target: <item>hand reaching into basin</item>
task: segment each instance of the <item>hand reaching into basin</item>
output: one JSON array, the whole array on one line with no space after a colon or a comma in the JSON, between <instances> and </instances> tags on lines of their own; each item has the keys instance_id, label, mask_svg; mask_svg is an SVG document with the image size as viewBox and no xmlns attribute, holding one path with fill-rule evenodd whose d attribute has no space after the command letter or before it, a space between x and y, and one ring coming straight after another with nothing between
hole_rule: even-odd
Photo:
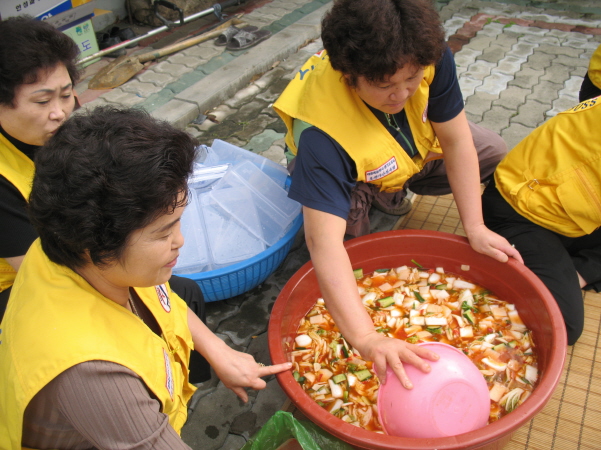
<instances>
[{"instance_id":1,"label":"hand reaching into basin","mask_svg":"<svg viewBox=\"0 0 601 450\"><path fill-rule=\"evenodd\" d=\"M435 361L440 358L437 354L424 348L399 339L390 338L374 331L360 340L362 345L356 347L364 358L374 362L375 370L382 384L386 383L386 367L389 366L394 372L405 388L412 389L413 385L406 373L402 363L409 363L425 373L430 372L431 368L429 364L421 358Z\"/></svg>"},{"instance_id":2,"label":"hand reaching into basin","mask_svg":"<svg viewBox=\"0 0 601 450\"><path fill-rule=\"evenodd\" d=\"M430 370L429 364L420 358L436 361L439 357L433 352L397 339L390 338L376 332L372 321L365 309L359 296L349 257L343 243L343 238L346 225L342 218L316 210L304 207L305 231L307 243L316 272L321 291L329 311L345 339L367 359L376 363L376 371L382 382L385 382L386 366L389 364L405 388L411 389L412 385L403 368L403 363L410 363L426 373Z\"/></svg>"}]
</instances>

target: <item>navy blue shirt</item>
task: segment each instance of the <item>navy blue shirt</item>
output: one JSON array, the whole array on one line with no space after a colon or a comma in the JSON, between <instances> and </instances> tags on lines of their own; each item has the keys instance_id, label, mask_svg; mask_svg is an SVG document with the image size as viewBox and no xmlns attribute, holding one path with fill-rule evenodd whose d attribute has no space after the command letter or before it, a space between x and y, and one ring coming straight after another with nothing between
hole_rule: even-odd
<instances>
[{"instance_id":1,"label":"navy blue shirt","mask_svg":"<svg viewBox=\"0 0 601 450\"><path fill-rule=\"evenodd\" d=\"M299 141L298 150L289 193L289 197L310 208L336 215L346 220L350 210L352 188L356 185L357 173L355 162L335 140L316 127L309 127L302 132ZM462 111L464 106L457 76L455 63L451 50L447 48L441 59L437 64L434 77L430 86L428 108L428 117L430 121L440 123L453 119ZM389 125L383 112L369 107L405 151L411 155L411 148L416 148L404 109L393 116L397 124L407 139L407 142L395 128Z\"/></svg>"}]
</instances>

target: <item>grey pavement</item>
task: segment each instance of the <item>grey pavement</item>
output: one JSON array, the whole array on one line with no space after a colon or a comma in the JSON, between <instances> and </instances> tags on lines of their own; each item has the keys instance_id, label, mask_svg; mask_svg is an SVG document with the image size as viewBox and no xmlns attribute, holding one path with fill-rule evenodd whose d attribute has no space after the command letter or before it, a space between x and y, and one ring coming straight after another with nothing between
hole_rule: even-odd
<instances>
[{"instance_id":1,"label":"grey pavement","mask_svg":"<svg viewBox=\"0 0 601 450\"><path fill-rule=\"evenodd\" d=\"M500 134L511 148L545 120L578 103L578 91L593 51L601 42L601 3L597 0L530 1L510 0L495 2L472 0L436 1L455 58L468 119ZM250 24L271 29L271 38L244 52L232 53L207 42L163 59L121 87L106 92L84 106L111 104L141 107L187 131L203 143L210 145L216 137L284 164L284 125L272 109L272 104L308 57L322 48L319 33L320 19L332 4L326 0L275 0L262 4L243 18ZM214 376L211 381L201 384L190 405L189 419L182 431L182 438L195 450L239 449L287 400L274 377L268 378L266 390L249 392L250 400L245 405ZM238 297L208 304L208 326L232 347L252 354L259 362L270 364L266 332L271 308L284 283L310 258L301 231L285 261L262 285ZM398 218L372 210L372 231L389 230ZM78 90L86 88L85 80Z\"/></svg>"}]
</instances>

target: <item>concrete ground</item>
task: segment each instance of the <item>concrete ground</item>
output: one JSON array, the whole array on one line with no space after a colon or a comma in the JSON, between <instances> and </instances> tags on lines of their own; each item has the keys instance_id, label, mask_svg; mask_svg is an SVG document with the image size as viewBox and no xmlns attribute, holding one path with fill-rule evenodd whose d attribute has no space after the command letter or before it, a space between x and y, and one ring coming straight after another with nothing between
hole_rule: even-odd
<instances>
[{"instance_id":1,"label":"concrete ground","mask_svg":"<svg viewBox=\"0 0 601 450\"><path fill-rule=\"evenodd\" d=\"M263 155L279 163L284 163L284 125L270 107L306 59L321 48L319 37L320 19L332 4L327 0L265 0L247 2L246 23L273 31L272 37L247 51L231 52L206 42L155 62L122 86L108 91L89 91L86 84L105 61L91 66L77 89L85 108L106 104L141 107L187 131L208 145L218 138ZM601 42L601 4L596 0L525 1L507 0L496 2L473 0L436 1L451 47L454 52L468 119L498 132L511 148L545 120L576 104L579 87L593 51ZM181 437L195 450L239 449L288 400L273 377L265 390L250 393L250 401L244 405L215 378L201 386L191 402L189 418ZM284 264L259 287L235 298L208 304L208 326L232 347L252 354L258 361L269 364L266 332L270 311L279 292L290 277L309 257L301 232ZM399 218L372 211L372 231L390 230ZM435 229L446 230L444 220ZM461 233L461 228L453 224L455 232Z\"/></svg>"}]
</instances>

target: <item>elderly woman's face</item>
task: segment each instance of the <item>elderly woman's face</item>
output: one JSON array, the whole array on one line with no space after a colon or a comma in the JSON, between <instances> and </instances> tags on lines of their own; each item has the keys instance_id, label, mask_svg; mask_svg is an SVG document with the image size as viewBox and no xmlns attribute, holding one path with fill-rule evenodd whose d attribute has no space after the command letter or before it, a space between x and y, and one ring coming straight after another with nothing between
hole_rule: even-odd
<instances>
[{"instance_id":1,"label":"elderly woman's face","mask_svg":"<svg viewBox=\"0 0 601 450\"><path fill-rule=\"evenodd\" d=\"M75 104L72 82L66 68L62 63L49 70L40 70L37 81L32 84L24 84L17 87L13 106L7 105L0 105L0 124L6 133L18 140L27 144L41 146L53 135L73 111Z\"/></svg>"},{"instance_id":2,"label":"elderly woman's face","mask_svg":"<svg viewBox=\"0 0 601 450\"><path fill-rule=\"evenodd\" d=\"M184 239L180 229L180 220L184 210L184 206L176 208L171 214L163 215L144 228L134 231L130 237L126 248L120 260L102 271L105 278L111 283L117 286L149 287L163 284L171 278L173 268L177 262L179 250L183 245Z\"/></svg>"},{"instance_id":3,"label":"elderly woman's face","mask_svg":"<svg viewBox=\"0 0 601 450\"><path fill-rule=\"evenodd\" d=\"M405 106L408 99L415 94L423 78L424 71L422 68L411 65L406 65L400 69L393 75L383 82L379 83L371 83L363 77L358 77L355 89L356 92L363 101L372 107L388 114L395 114L400 112Z\"/></svg>"}]
</instances>

